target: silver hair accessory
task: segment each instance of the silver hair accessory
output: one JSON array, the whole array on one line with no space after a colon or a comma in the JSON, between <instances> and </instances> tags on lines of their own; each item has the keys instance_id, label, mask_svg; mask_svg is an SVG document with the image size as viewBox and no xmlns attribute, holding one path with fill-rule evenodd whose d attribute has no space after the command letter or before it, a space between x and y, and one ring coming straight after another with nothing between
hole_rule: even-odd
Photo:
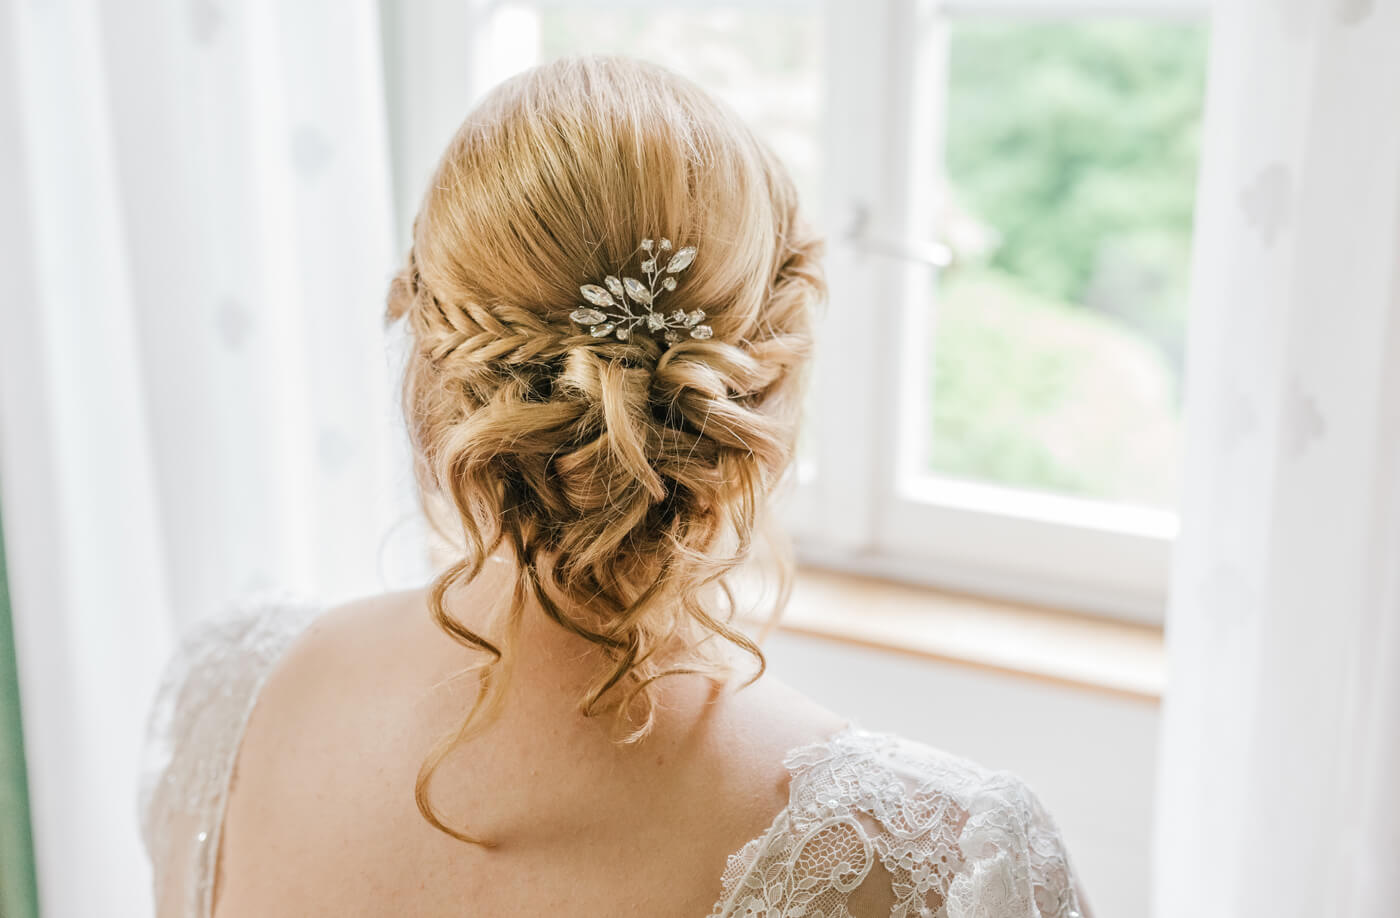
<instances>
[{"instance_id":1,"label":"silver hair accessory","mask_svg":"<svg viewBox=\"0 0 1400 918\"><path fill-rule=\"evenodd\" d=\"M688 246L675 250L662 267L657 260L673 249L671 239L663 238L657 243L651 239L642 239L641 248L646 255L640 266L647 282L631 277L606 276L603 286L587 284L580 287L581 296L592 306L575 309L570 315L571 321L589 327L590 335L600 338L615 335L618 340L628 341L636 328L643 328L651 333L661 332L667 345L678 343L686 337L701 340L712 338L713 330L709 325L700 324L706 317L703 310L676 310L668 314L658 310L656 301L663 293L675 290L677 285L676 275L688 268L696 257L696 247Z\"/></svg>"}]
</instances>

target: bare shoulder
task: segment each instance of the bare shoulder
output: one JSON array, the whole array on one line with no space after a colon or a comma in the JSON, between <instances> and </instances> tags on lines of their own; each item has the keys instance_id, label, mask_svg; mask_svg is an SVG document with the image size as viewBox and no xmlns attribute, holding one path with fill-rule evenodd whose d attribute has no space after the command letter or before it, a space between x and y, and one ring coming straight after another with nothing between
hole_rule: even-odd
<instances>
[{"instance_id":1,"label":"bare shoulder","mask_svg":"<svg viewBox=\"0 0 1400 918\"><path fill-rule=\"evenodd\" d=\"M272 755L283 767L273 770L281 780L331 754L332 740L379 732L387 727L381 718L401 712L405 691L421 680L404 677L423 673L435 662L431 653L446 641L427 619L422 590L374 596L334 608L318 616L286 650L263 686L246 730L234 787L262 776L260 755Z\"/></svg>"},{"instance_id":2,"label":"bare shoulder","mask_svg":"<svg viewBox=\"0 0 1400 918\"><path fill-rule=\"evenodd\" d=\"M412 756L403 752L425 746L423 725L432 718L425 707L442 702L430 689L435 664L448 659L427 616L422 591L374 596L324 612L292 643L268 676L245 730L231 784L219 854L217 914L220 918L247 915L346 913L329 890L345 889L345 878L366 874L356 862L374 849L357 834L383 834L413 808L402 799L413 781Z\"/></svg>"},{"instance_id":3,"label":"bare shoulder","mask_svg":"<svg viewBox=\"0 0 1400 918\"><path fill-rule=\"evenodd\" d=\"M729 855L765 828L787 797L785 751L835 732L844 722L768 674L746 688L714 686L699 675L658 682L660 718L645 742L619 748L599 721L577 710L583 690L595 673L586 648L541 615L528 619L502 714L486 731L458 749L433 780L433 804L475 833L506 842L491 852L458 842L430 826L416 809L414 788L419 769L441 737L458 727L477 690L474 679L452 679L476 658L439 629L428 613L426 596L422 591L376 597L325 612L291 644L268 678L247 725L233 780L220 854L217 918L290 915L551 913L559 901L575 902L577 914L616 914L622 862L601 853L631 850L629 893L703 913ZM458 604L469 616L489 607L489 587Z\"/></svg>"}]
</instances>

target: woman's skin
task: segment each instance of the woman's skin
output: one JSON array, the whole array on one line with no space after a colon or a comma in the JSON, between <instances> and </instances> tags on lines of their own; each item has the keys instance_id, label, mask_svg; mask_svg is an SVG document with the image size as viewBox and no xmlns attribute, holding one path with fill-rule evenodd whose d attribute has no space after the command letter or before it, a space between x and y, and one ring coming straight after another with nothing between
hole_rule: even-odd
<instances>
[{"instance_id":1,"label":"woman's skin","mask_svg":"<svg viewBox=\"0 0 1400 918\"><path fill-rule=\"evenodd\" d=\"M741 671L722 686L701 675L671 676L656 683L657 718L652 733L635 745L618 746L609 736L610 718L580 715L577 705L599 668L599 648L564 631L535 606L527 609L516 644L520 652L499 719L449 755L432 779L430 799L447 824L494 846L465 844L433 828L418 812L413 793L416 775L437 740L459 726L475 695L476 677L452 678L479 658L448 637L430 619L424 590L362 600L325 613L287 652L263 689L243 740L228 807L217 892L216 918L288 916L538 916L703 918L718 898L727 856L764 831L786 802L788 779L781 759L790 748L837 733L846 721L768 676L740 690L753 665L735 651ZM510 592L511 562L494 558L479 577L447 599L454 618L490 634L486 613Z\"/></svg>"}]
</instances>

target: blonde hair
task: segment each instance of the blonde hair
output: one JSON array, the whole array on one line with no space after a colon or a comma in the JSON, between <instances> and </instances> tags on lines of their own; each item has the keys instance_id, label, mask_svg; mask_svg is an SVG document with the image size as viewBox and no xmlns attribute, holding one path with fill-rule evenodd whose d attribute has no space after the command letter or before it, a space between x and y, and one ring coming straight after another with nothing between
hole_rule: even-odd
<instances>
[{"instance_id":1,"label":"blonde hair","mask_svg":"<svg viewBox=\"0 0 1400 918\"><path fill-rule=\"evenodd\" d=\"M509 641L492 642L451 617L443 602L448 590L477 576L487 558L503 544L514 554L519 574L506 616L508 637L533 598L557 624L599 646L609 662L580 702L586 715L611 708L631 728L623 740L643 737L653 723L651 684L667 674L713 670L698 645L718 635L765 663L758 645L730 624L737 608L729 577L751 555L756 535L766 535L767 497L792 461L811 337L811 308L824 294L819 241L801 221L793 183L769 150L730 112L693 84L661 68L627 59L580 57L538 67L497 87L466 120L444 154L415 221L412 248L389 293L388 315L407 319L413 343L405 377L404 402L423 493L450 506L462 556L435 580L429 602L438 625L461 644L485 653L476 700L457 732L440 743L420 770L415 794L424 819L456 839L480 842L444 823L427 797L431 775L452 747L477 731L496 713L512 657ZM580 304L579 286L625 270L635 275L640 240L664 237L699 249L666 309L704 309L715 336L671 345L639 332L626 341L592 337L568 318ZM779 558L776 615L787 601L790 562ZM665 654L678 646L695 652L682 664L666 665Z\"/></svg>"}]
</instances>

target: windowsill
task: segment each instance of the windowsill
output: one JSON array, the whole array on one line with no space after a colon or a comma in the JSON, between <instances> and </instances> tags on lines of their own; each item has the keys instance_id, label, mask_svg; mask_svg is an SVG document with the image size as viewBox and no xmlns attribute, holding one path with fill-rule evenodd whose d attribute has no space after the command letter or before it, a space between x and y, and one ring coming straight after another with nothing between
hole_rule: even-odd
<instances>
[{"instance_id":1,"label":"windowsill","mask_svg":"<svg viewBox=\"0 0 1400 918\"><path fill-rule=\"evenodd\" d=\"M1160 700L1165 679L1165 657L1162 628L1102 620L1068 612L941 591L811 567L799 567L791 601L777 626L779 631L857 645L1124 697L1154 704Z\"/></svg>"}]
</instances>

